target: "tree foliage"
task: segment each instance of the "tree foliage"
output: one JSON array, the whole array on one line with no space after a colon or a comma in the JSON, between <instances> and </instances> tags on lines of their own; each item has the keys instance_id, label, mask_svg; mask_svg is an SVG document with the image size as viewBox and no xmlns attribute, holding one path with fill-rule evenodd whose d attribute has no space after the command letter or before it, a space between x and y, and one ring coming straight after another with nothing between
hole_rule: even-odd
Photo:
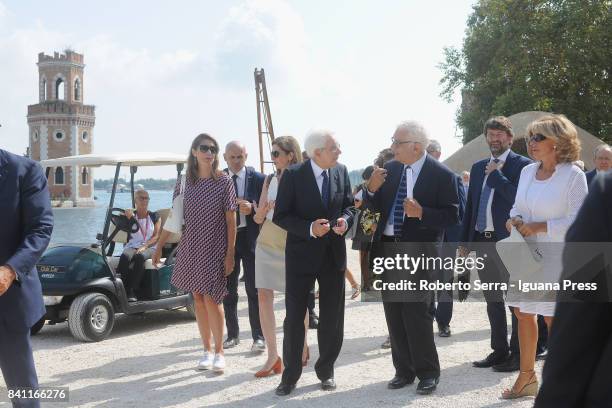
<instances>
[{"instance_id":1,"label":"tree foliage","mask_svg":"<svg viewBox=\"0 0 612 408\"><path fill-rule=\"evenodd\" d=\"M510 115L524 111L539 110L564 114L577 125L608 142L612 141L612 107L610 69L612 65L612 0L480 0L473 8L473 12L468 19L466 33L461 50L453 47L445 48L445 59L439 66L443 73L441 97L451 101L457 90L461 90L462 103L457 113L457 123L463 131L463 142L465 143L481 134L485 120L494 115Z\"/></svg>"}]
</instances>

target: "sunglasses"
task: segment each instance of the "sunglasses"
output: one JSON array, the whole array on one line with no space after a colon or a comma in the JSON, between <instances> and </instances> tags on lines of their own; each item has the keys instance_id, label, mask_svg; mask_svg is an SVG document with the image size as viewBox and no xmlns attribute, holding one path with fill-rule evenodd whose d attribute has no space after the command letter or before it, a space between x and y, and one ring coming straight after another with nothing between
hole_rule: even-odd
<instances>
[{"instance_id":1,"label":"sunglasses","mask_svg":"<svg viewBox=\"0 0 612 408\"><path fill-rule=\"evenodd\" d=\"M207 145L203 144L202 144L200 145L199 146L199 151L205 153L209 152L214 155L218 153L218 149L214 146Z\"/></svg>"},{"instance_id":2,"label":"sunglasses","mask_svg":"<svg viewBox=\"0 0 612 408\"><path fill-rule=\"evenodd\" d=\"M408 141L399 141L392 137L391 139L392 145L400 145L410 143L418 143L420 142L410 140Z\"/></svg>"},{"instance_id":3,"label":"sunglasses","mask_svg":"<svg viewBox=\"0 0 612 408\"><path fill-rule=\"evenodd\" d=\"M537 134L533 135L530 135L529 138L529 142L535 142L537 143L542 141L546 139L547 137L541 134Z\"/></svg>"},{"instance_id":4,"label":"sunglasses","mask_svg":"<svg viewBox=\"0 0 612 408\"><path fill-rule=\"evenodd\" d=\"M148 201L151 199L148 197L137 197L139 200Z\"/></svg>"},{"instance_id":5,"label":"sunglasses","mask_svg":"<svg viewBox=\"0 0 612 408\"><path fill-rule=\"evenodd\" d=\"M271 156L272 158L276 158L280 157L281 153L280 151L275 150L271 152Z\"/></svg>"}]
</instances>

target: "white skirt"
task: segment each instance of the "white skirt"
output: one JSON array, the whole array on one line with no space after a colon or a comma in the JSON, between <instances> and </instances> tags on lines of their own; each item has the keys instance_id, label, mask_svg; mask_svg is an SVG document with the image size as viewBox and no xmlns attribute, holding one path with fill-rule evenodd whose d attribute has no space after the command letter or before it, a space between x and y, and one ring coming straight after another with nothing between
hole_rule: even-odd
<instances>
[{"instance_id":1,"label":"white skirt","mask_svg":"<svg viewBox=\"0 0 612 408\"><path fill-rule=\"evenodd\" d=\"M266 220L263 225L257 240L255 255L255 287L258 288L270 289L281 292L285 292L285 259L286 231L279 227L270 220Z\"/></svg>"}]
</instances>

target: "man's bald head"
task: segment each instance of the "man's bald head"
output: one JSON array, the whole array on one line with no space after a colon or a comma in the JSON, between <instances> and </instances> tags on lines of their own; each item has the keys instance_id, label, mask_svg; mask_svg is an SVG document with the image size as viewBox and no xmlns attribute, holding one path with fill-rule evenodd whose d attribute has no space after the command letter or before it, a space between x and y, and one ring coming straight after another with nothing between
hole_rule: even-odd
<instances>
[{"instance_id":1,"label":"man's bald head","mask_svg":"<svg viewBox=\"0 0 612 408\"><path fill-rule=\"evenodd\" d=\"M227 164L229 169L234 173L238 173L245 165L246 160L248 155L244 144L239 141L230 141L225 147L224 159Z\"/></svg>"}]
</instances>

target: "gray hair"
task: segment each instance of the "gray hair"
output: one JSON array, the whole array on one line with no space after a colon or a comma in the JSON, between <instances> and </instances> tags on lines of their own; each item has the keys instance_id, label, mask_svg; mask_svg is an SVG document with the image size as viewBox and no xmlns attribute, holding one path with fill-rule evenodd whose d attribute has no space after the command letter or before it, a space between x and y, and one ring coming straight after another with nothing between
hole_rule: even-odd
<instances>
[{"instance_id":1,"label":"gray hair","mask_svg":"<svg viewBox=\"0 0 612 408\"><path fill-rule=\"evenodd\" d=\"M144 188L140 188L134 191L134 197L145 194L148 196L149 196L149 194Z\"/></svg>"},{"instance_id":2,"label":"gray hair","mask_svg":"<svg viewBox=\"0 0 612 408\"><path fill-rule=\"evenodd\" d=\"M323 129L316 129L308 132L305 139L304 146L307 153L310 158L315 158L315 149L324 149L329 137L333 137L333 133L329 130Z\"/></svg>"},{"instance_id":3,"label":"gray hair","mask_svg":"<svg viewBox=\"0 0 612 408\"><path fill-rule=\"evenodd\" d=\"M426 149L429 152L441 152L441 147L440 143L436 140L434 139L430 139Z\"/></svg>"},{"instance_id":4,"label":"gray hair","mask_svg":"<svg viewBox=\"0 0 612 408\"><path fill-rule=\"evenodd\" d=\"M415 142L418 142L425 148L429 145L429 138L427 132L423 126L418 122L413 120L401 122L397 127L395 133L406 133L413 137Z\"/></svg>"},{"instance_id":5,"label":"gray hair","mask_svg":"<svg viewBox=\"0 0 612 408\"><path fill-rule=\"evenodd\" d=\"M246 152L246 148L244 144L242 142L235 140L227 143L225 147L225 152L233 148L236 148Z\"/></svg>"},{"instance_id":6,"label":"gray hair","mask_svg":"<svg viewBox=\"0 0 612 408\"><path fill-rule=\"evenodd\" d=\"M601 151L605 150L612 151L612 147L610 145L603 143L605 144L601 144L596 147L593 152L594 157L598 157L597 156Z\"/></svg>"}]
</instances>

